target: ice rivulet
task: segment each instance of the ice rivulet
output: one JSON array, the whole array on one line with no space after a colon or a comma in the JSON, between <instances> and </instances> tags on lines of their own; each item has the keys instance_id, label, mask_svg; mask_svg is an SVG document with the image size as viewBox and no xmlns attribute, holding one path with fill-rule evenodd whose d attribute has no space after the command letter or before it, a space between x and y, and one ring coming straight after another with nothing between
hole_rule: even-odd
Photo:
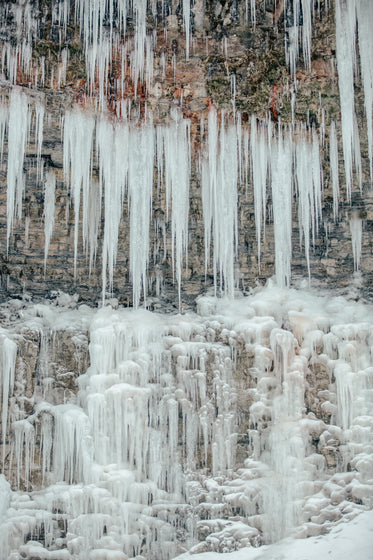
<instances>
[{"instance_id":1,"label":"ice rivulet","mask_svg":"<svg viewBox=\"0 0 373 560\"><path fill-rule=\"evenodd\" d=\"M198 298L198 314L166 316L145 311L104 308L96 312L83 305L78 308L73 299L62 295L56 303L32 304L13 302L1 309L11 326L1 332L3 404L11 397L9 408L3 407L2 426L3 456L11 454L8 475L14 490L0 477L0 558L73 559L171 558L185 549L226 551L273 542L288 534L303 537L320 534L341 518L352 518L363 509L373 507L372 461L373 399L373 372L371 352L373 329L371 307L346 300L269 287L237 302L207 296ZM59 369L59 381L46 379L63 339L76 357L85 347L89 330L90 366L77 378L78 394L59 383L73 374ZM26 370L14 369L17 349L22 365L24 341L42 334L45 351L39 379L31 396L25 398ZM56 405L56 396L64 388L65 402Z\"/></svg>"}]
</instances>

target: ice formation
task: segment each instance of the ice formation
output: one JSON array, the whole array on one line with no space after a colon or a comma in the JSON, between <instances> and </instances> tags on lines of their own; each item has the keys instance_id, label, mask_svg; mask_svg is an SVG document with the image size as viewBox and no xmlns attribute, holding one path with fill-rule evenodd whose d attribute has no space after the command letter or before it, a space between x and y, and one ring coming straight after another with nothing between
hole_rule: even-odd
<instances>
[{"instance_id":1,"label":"ice formation","mask_svg":"<svg viewBox=\"0 0 373 560\"><path fill-rule=\"evenodd\" d=\"M48 558L102 558L112 551L113 558L170 558L194 544L197 535L206 534L206 542L195 545L193 552L205 550L226 551L273 542L287 535L302 537L322 534L325 526L373 506L372 465L372 412L373 370L370 362L373 330L371 306L304 292L269 287L236 302L207 296L198 298L198 314L162 315L143 310L104 308L96 312L63 296L57 303L2 305L2 310L10 319L9 328L1 333L3 402L13 393L10 409L3 408L3 455L9 452L15 472L14 491L1 478L2 508L0 512L2 557L17 558L16 551ZM46 379L61 336L68 326L75 353L86 347L89 334L89 369L74 375L79 389L76 396L65 388L66 403L56 404L57 384ZM33 413L27 416L22 384L15 370L19 328L27 338L44 332L43 386L34 385ZM242 386L242 366L251 382ZM38 484L34 477L37 469L43 474ZM324 382L315 385L315 374Z\"/></svg>"},{"instance_id":2,"label":"ice formation","mask_svg":"<svg viewBox=\"0 0 373 560\"><path fill-rule=\"evenodd\" d=\"M161 125L144 102L141 88L153 86L157 12L165 19L179 16L185 31L185 60L193 56L194 4L187 0L172 3L141 0L53 0L49 23L63 44L73 17L82 36L88 94L61 115L61 174L43 155L45 126L50 126L47 102L36 89L45 83L46 57L37 57L32 49L45 22L27 1L21 0L0 7L2 21L11 16L15 35L13 43L1 43L1 72L10 89L0 102L1 169L7 180L7 251L12 251L13 229L23 220L27 240L31 218L22 211L28 180L23 167L31 144L35 151L36 179L43 195L44 270L47 274L54 232L57 196L63 191L74 213L73 244L74 275L77 280L85 258L90 274L97 265L102 275L100 310L77 304L77 298L55 293L55 300L32 304L26 297L1 305L0 354L1 449L0 502L0 559L167 560L186 550L226 552L273 543L287 536L316 537L337 523L373 507L373 335L372 306L335 296L292 290L293 228L299 228L299 249L303 249L310 284L312 253L321 224L323 188L330 179L334 222L341 220L338 137L341 131L347 200L352 203L355 184L362 190L362 166L354 97L356 66L355 42L358 37L371 175L373 155L372 110L372 11L368 0L335 0L336 50L342 123L331 120L320 102L321 125L295 125L296 76L300 47L306 72L311 72L312 21L322 3L310 0L284 1L287 60L294 83L291 95L292 124L273 123L269 118L241 114L236 108L237 74L228 74L232 113L225 112L210 102L206 121L198 127L183 114L183 99L175 97ZM196 235L189 221L191 199L201 210L205 272L208 295L198 297L195 311L181 314L190 240ZM258 276L261 272L262 242L271 221L275 279L246 297L237 294L240 279L237 258L239 244L257 255ZM178 294L179 315L147 311L150 254L157 265L169 261ZM354 278L359 279L364 248L362 215L351 208L349 222ZM47 83L61 91L68 79L69 50L61 47ZM132 309L123 309L114 298L115 275L126 274L132 285ZM242 199L251 198L257 246L250 249L242 219ZM258 14L255 0L246 1L244 8L254 30ZM117 268L119 239L126 234L125 270ZM150 238L154 229L161 240L151 253ZM165 81L167 60L164 52L158 61ZM131 80L134 108L123 92ZM225 36L220 47L227 61L229 45ZM29 94L14 84L26 80ZM162 279L159 275L155 294L159 296ZM327 138L329 155L322 160ZM35 357L34 377L28 370ZM172 58L175 80L177 60Z\"/></svg>"}]
</instances>

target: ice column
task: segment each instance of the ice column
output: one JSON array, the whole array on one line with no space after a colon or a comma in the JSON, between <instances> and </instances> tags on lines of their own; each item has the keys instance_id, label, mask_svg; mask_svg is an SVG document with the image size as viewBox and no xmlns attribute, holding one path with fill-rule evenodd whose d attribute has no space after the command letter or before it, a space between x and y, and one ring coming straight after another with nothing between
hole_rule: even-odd
<instances>
[{"instance_id":1,"label":"ice column","mask_svg":"<svg viewBox=\"0 0 373 560\"><path fill-rule=\"evenodd\" d=\"M298 521L300 513L297 500L301 497L296 483L307 478L303 465L308 435L302 433L300 421L304 412L304 368L306 362L294 355L294 346L295 342L292 332L276 328L271 331L270 341L274 357L275 373L281 384L281 393L274 398L272 409L272 425L269 437L269 451L268 462L271 469L264 493L263 499L264 513L264 531L269 542L276 541L285 536Z\"/></svg>"}]
</instances>

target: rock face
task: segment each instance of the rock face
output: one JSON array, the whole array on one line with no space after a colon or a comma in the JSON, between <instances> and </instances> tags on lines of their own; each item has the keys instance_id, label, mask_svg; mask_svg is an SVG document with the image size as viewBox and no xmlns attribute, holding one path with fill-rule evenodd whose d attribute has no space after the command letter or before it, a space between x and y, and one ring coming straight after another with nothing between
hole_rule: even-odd
<instances>
[{"instance_id":1,"label":"rock face","mask_svg":"<svg viewBox=\"0 0 373 560\"><path fill-rule=\"evenodd\" d=\"M28 95L31 131L24 158L25 187L17 217L13 222L7 247L7 160L7 130L2 164L1 215L1 281L3 298L31 294L38 298L48 297L54 289L78 294L83 301L99 301L102 288L102 265L105 222L103 199L97 203L102 209L96 215L98 238L92 271L83 248L82 209L76 208L76 199L63 168L63 127L66 111L77 105L92 113L95 104L103 107L95 114L107 119L125 110L141 121L152 112L154 125L172 122L172 111L178 110L190 123L191 168L188 231L182 269L181 302L191 306L197 295L213 285L213 268L204 255L205 230L202 200L200 158L207 148L205 144L209 109L212 103L217 107L219 120L222 113L240 112L243 132L250 129L251 114L264 121L269 114L274 124L305 123L318 137L322 169L322 210L310 247L310 269L313 280L333 288L345 288L350 284L354 266L350 223L353 216L361 220L362 229L359 285L363 294L369 295L372 275L371 242L372 199L363 93L360 81L356 77L355 104L361 142L362 180L354 175L351 196L346 193L340 121L341 117L335 51L334 7L320 1L313 16L310 64L305 64L301 56L293 78L286 62L285 37L289 41L291 14L283 12L282 3L256 2L255 27L242 5L232 2L194 4L191 21L193 31L188 60L181 13L177 11L167 17L167 32L162 30L166 20L157 18L157 38L153 54L153 75L134 87L130 53L113 54L107 74L90 77L84 59L84 33L74 21L73 6L65 28L52 19L46 2L27 2L33 21L39 21L39 31L34 30L32 56L27 66L19 56L16 76L11 74L11 38L17 36L15 4L2 8L4 67L3 94L5 101L12 87L7 79L19 84ZM237 248L235 252L235 281L238 288L245 291L275 274L275 238L270 176L267 177L267 191L259 270L252 163L244 161L237 187ZM177 302L177 288L173 270L171 213L167 211L163 187L159 188L159 162L154 161L155 179L151 213L146 281L148 296L162 296L164 302ZM118 236L118 246L112 293L124 305L132 304L129 194L125 192ZM293 278L308 278L307 265L300 226L297 179L294 174L291 233ZM334 216L329 146L329 125L333 120L337 123L340 191L338 219ZM45 184L47 169L56 177L53 232L44 271L45 224ZM38 102L45 107L43 141L39 148L44 174L39 176L35 164L38 159L38 141L35 137ZM98 180L100 166L93 146L91 180ZM74 276L75 212L79 213L77 262ZM129 22L129 41L135 31Z\"/></svg>"}]
</instances>

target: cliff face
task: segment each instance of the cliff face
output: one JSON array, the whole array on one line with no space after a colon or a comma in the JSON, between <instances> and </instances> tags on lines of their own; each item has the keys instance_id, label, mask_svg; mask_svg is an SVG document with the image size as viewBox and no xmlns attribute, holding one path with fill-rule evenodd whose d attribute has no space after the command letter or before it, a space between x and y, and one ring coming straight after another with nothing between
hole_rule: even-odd
<instances>
[{"instance_id":1,"label":"cliff face","mask_svg":"<svg viewBox=\"0 0 373 560\"><path fill-rule=\"evenodd\" d=\"M185 19L178 7L166 6L164 15L147 15L149 51L153 58L141 75L131 54L131 46L119 41L107 59L96 54L96 72L88 71L88 56L83 21L75 22L73 3L65 23L44 2L27 2L34 25L28 24L32 54L29 60L22 50L12 58L16 36L26 32L26 8L9 3L2 8L3 58L3 106L7 107L11 81L20 85L28 97L31 133L26 144L23 166L25 186L18 214L12 225L7 250L7 183L10 179L7 164L7 140L10 128L17 122L7 124L2 164L1 215L1 281L3 297L19 297L26 292L41 299L56 290L78 294L83 301L98 301L102 290L102 264L105 223L104 194L100 191L96 196L98 208L94 216L96 233L94 266L89 272L89 261L83 249L83 208L76 205L76 196L68 182L69 170L64 170L63 153L67 143L63 141L65 116L76 105L99 120L103 118L117 126L117 114L131 114L131 121L148 122L151 113L154 127L174 122L173 111L190 123L191 172L190 177L188 231L182 258L181 302L191 304L197 295L213 285L213 264L205 257L206 217L203 210L200 160L208 154L208 115L212 105L218 109L218 123L225 111L226 127L239 113L243 136L246 128L253 138L251 116L256 116L259 128L267 129L266 118L272 121L274 133L280 121L284 127L292 124L292 151L304 125L316 135L321 158L322 208L315 224L309 254L312 279L332 288L344 288L350 284L354 268L350 223L357 217L362 229L359 285L364 295L370 294L372 268L371 253L372 198L363 92L359 76L355 81L355 105L360 137L362 181L354 173L351 195L346 191L342 146L340 102L336 57L334 7L320 1L313 14L310 59L300 56L292 76L286 58L293 52L288 48L295 16L288 4L284 15L283 2L255 2L256 12L246 14L244 4L233 2L196 2L192 8L190 20L192 32L187 60L186 53ZM235 284L244 291L275 274L275 240L271 174L268 169L264 214L261 225L261 249L259 270L256 215L253 178L253 147L249 145L248 160L243 159L237 186L237 250L234 261ZM149 224L149 242L146 280L148 295L171 303L177 301L177 282L174 275L172 217L167 210L162 171L154 159L154 186ZM122 218L119 225L117 254L111 293L127 306L133 302L130 238L131 214L130 194L124 191ZM308 277L302 229L298 179L293 169L292 215L283 219L291 220L292 278ZM333 190L330 161L330 123L336 121L339 150L340 197L338 219L333 208ZM55 177L54 226L44 271L45 235L45 182L48 169ZM91 181L98 181L103 160L93 143L91 158ZM36 137L37 107L40 103L44 108L44 131L39 157ZM129 42L138 34L135 15L128 20L127 35ZM74 240L76 227L78 231L76 270L74 278ZM302 50L301 32L306 33L305 24L294 27L299 33L299 49ZM217 209L213 222L219 222L223 210ZM103 29L108 32L109 20L104 20ZM303 24L303 13L297 19ZM45 172L40 174L40 161ZM148 305L158 304L149 299Z\"/></svg>"}]
</instances>

